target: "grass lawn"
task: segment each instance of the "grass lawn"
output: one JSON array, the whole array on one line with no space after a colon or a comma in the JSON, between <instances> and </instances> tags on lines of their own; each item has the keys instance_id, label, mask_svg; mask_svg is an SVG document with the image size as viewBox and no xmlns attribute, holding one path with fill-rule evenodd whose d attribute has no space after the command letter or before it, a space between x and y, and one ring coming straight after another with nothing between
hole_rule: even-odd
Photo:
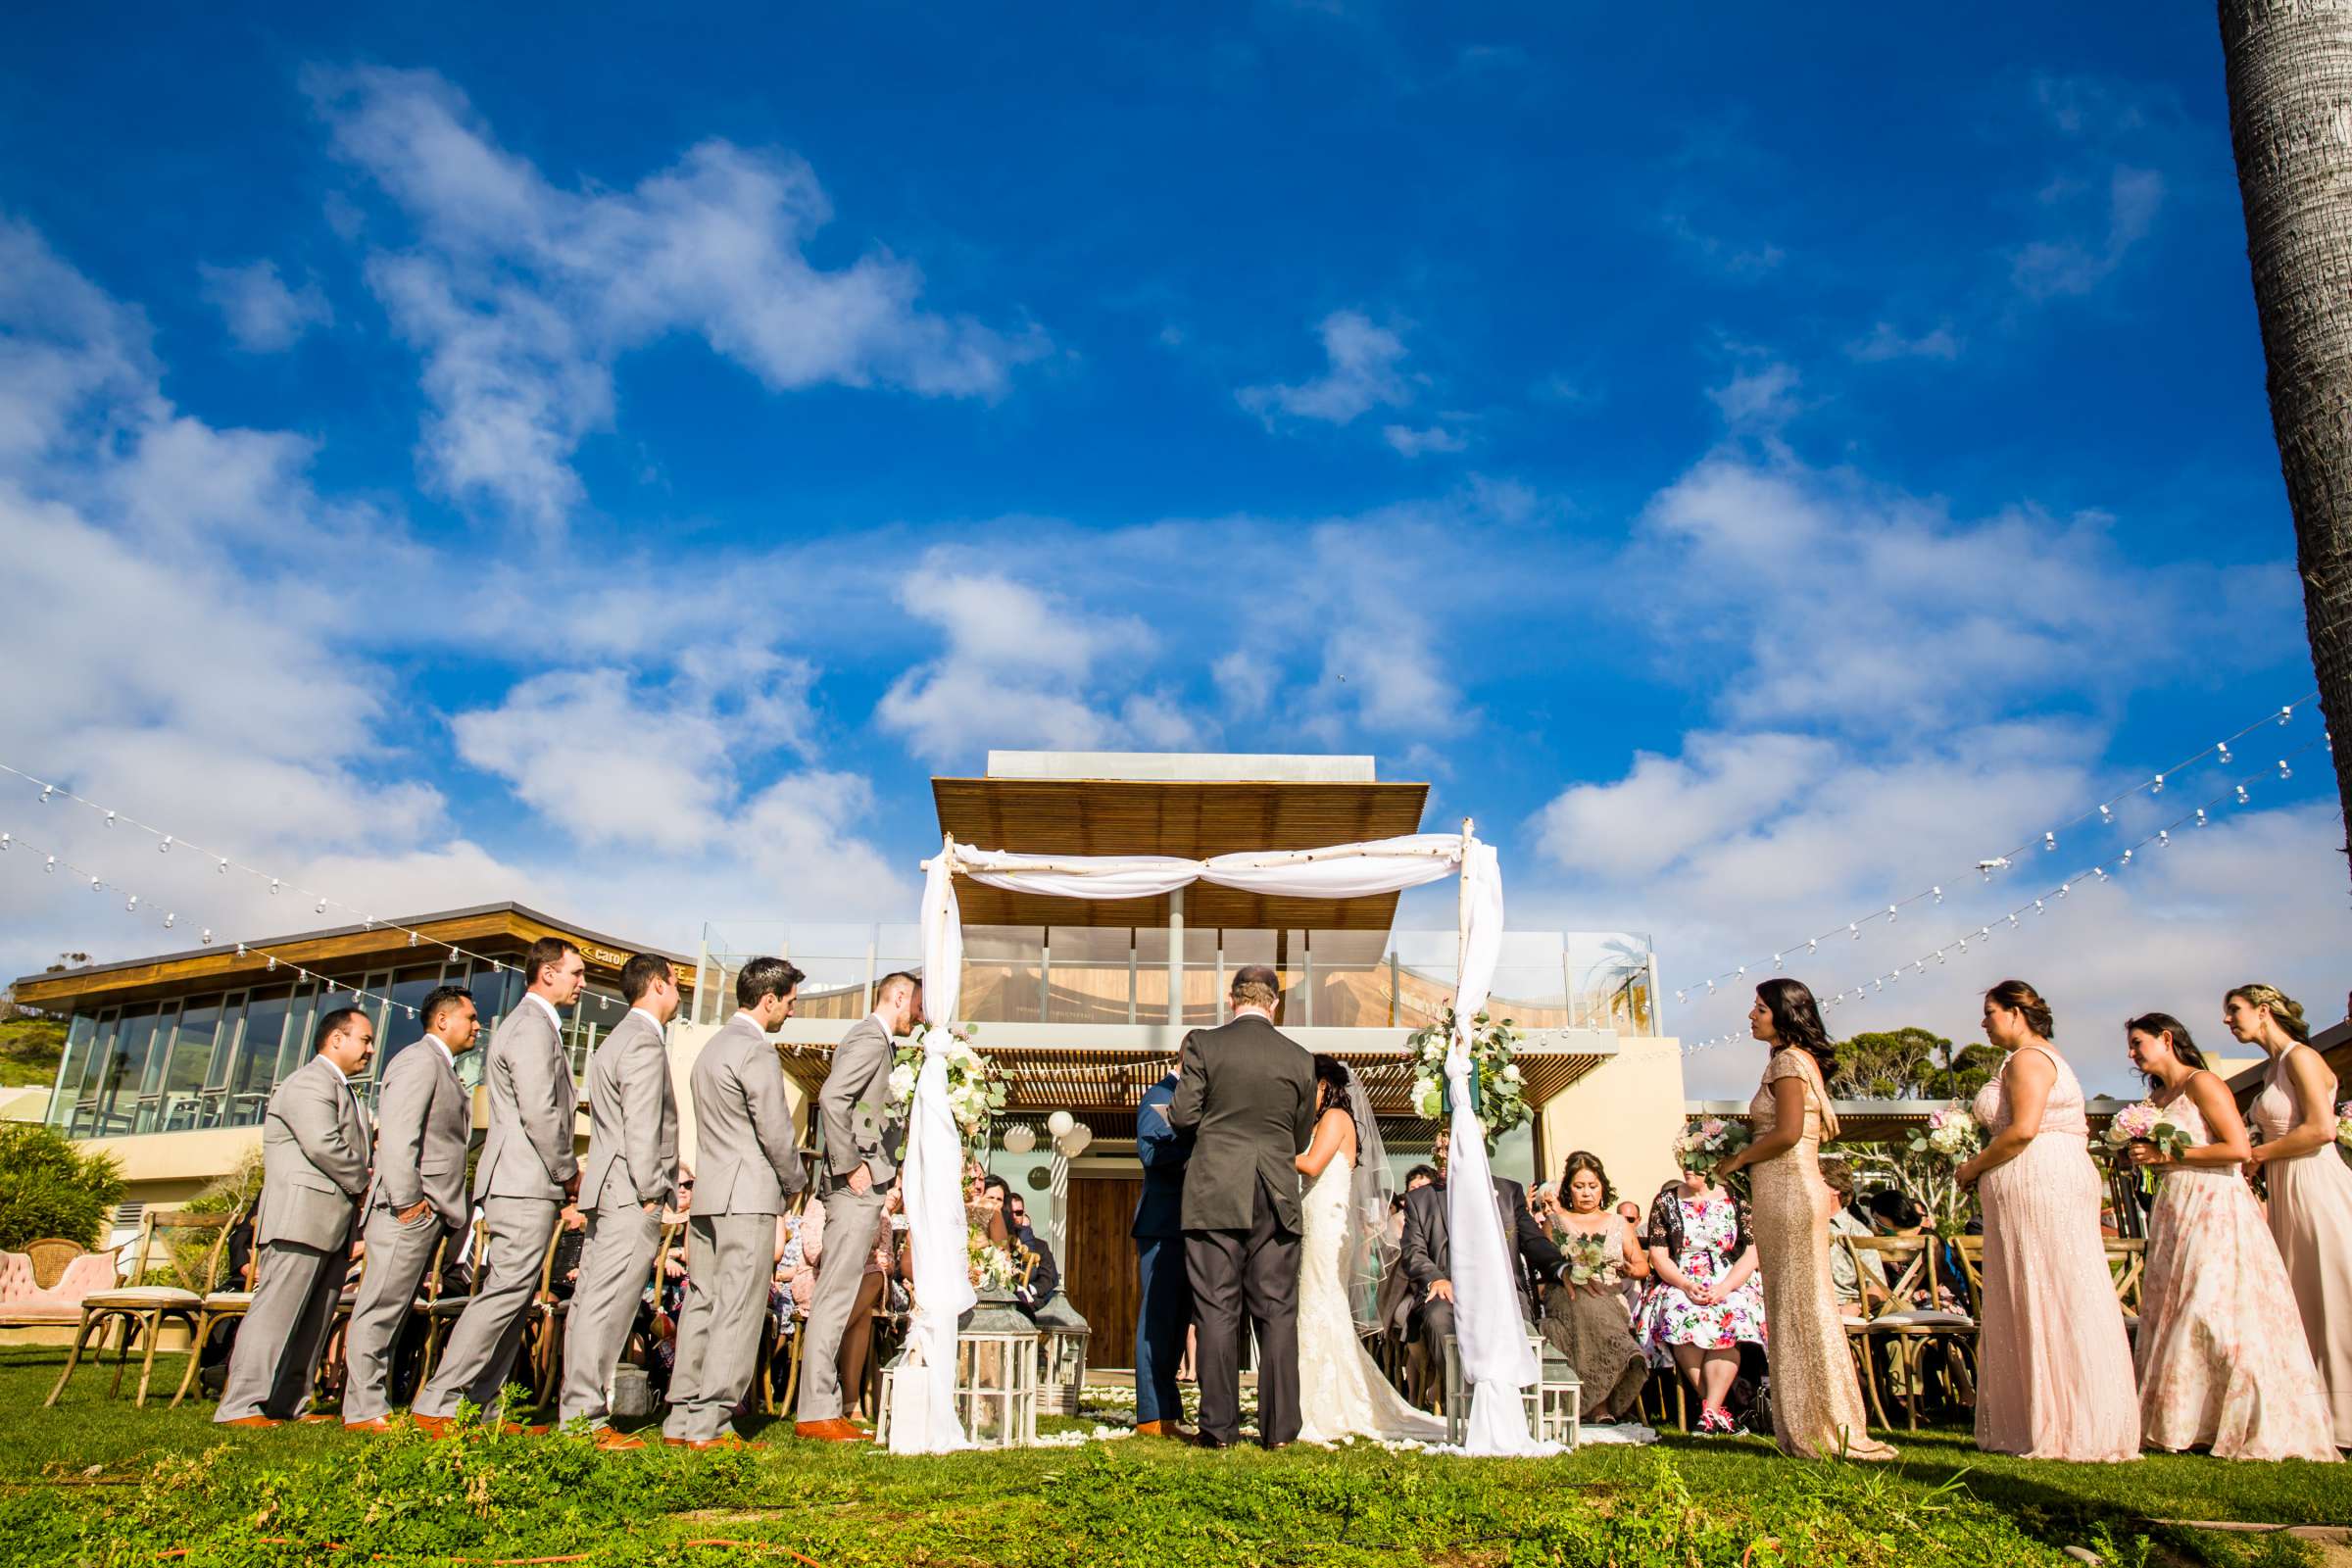
<instances>
[{"instance_id":1,"label":"grass lawn","mask_svg":"<svg viewBox=\"0 0 2352 1568\"><path fill-rule=\"evenodd\" d=\"M1670 1440L1652 1448L1593 1447L1551 1461L1470 1461L1372 1449L1202 1452L1145 1438L1010 1453L907 1459L798 1441L771 1424L747 1452L599 1454L583 1442L549 1438L356 1438L328 1425L221 1433L209 1426L210 1402L141 1410L106 1396L107 1371L84 1367L57 1409L40 1408L63 1351L0 1348L0 1561L50 1564L433 1562L562 1558L600 1564L813 1563L828 1568L890 1564L1040 1565L1431 1564L1450 1568L1510 1564L1735 1565L2067 1565L2064 1545L2091 1546L2116 1563L2317 1564L2315 1550L2286 1537L2191 1537L2151 1519L2352 1522L2352 1466L2237 1464L2195 1456L2150 1457L2129 1466L2077 1466L1984 1457L1955 1432L1904 1436L1897 1467L1790 1462L1754 1440ZM172 1388L181 1363L159 1357L158 1382Z\"/></svg>"}]
</instances>

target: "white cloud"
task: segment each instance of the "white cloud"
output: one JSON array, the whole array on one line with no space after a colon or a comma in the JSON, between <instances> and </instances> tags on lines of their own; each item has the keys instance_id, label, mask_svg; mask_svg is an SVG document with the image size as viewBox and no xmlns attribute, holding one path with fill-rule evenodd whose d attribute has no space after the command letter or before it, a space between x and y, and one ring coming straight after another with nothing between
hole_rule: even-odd
<instances>
[{"instance_id":1,"label":"white cloud","mask_svg":"<svg viewBox=\"0 0 2352 1568\"><path fill-rule=\"evenodd\" d=\"M1236 648L1216 660L1211 667L1212 678L1228 711L1238 717L1252 717L1264 711L1280 678L1280 669L1272 659Z\"/></svg>"},{"instance_id":2,"label":"white cloud","mask_svg":"<svg viewBox=\"0 0 2352 1568\"><path fill-rule=\"evenodd\" d=\"M274 263L265 258L239 267L221 267L200 262L204 297L220 311L234 342L248 353L281 353L293 347L311 327L332 322L332 309L315 281L306 281L300 290L288 287Z\"/></svg>"},{"instance_id":3,"label":"white cloud","mask_svg":"<svg viewBox=\"0 0 2352 1568\"><path fill-rule=\"evenodd\" d=\"M1709 389L1708 396L1716 404L1728 423L1737 429L1775 429L1792 417L1801 409L1796 394L1802 378L1794 367L1776 360L1740 368L1724 386Z\"/></svg>"},{"instance_id":4,"label":"white cloud","mask_svg":"<svg viewBox=\"0 0 2352 1568\"><path fill-rule=\"evenodd\" d=\"M1377 407L1403 407L1412 401L1415 383L1400 368L1408 353L1398 332L1377 325L1358 310L1340 310L1325 318L1318 328L1328 363L1326 373L1307 382L1243 387L1236 395L1241 405L1273 425L1277 415L1345 425Z\"/></svg>"},{"instance_id":5,"label":"white cloud","mask_svg":"<svg viewBox=\"0 0 2352 1568\"><path fill-rule=\"evenodd\" d=\"M1467 443L1461 435L1441 424L1418 429L1400 424L1390 424L1383 427L1383 437L1392 448L1406 458L1416 458L1429 453L1458 453L1466 449Z\"/></svg>"},{"instance_id":6,"label":"white cloud","mask_svg":"<svg viewBox=\"0 0 2352 1568\"><path fill-rule=\"evenodd\" d=\"M423 353L430 416L421 450L429 479L455 497L489 499L512 514L552 529L584 496L569 461L583 439L613 422L612 364L621 354L679 331L695 334L777 392L824 384L900 387L923 396L995 397L1006 390L1012 367L1045 351L1035 330L1006 333L920 307L922 279L914 265L879 252L830 271L809 262L806 248L833 214L809 167L791 156L706 140L629 190L563 189L491 140L462 93L433 73L362 70L312 73L308 83L339 155L380 183L418 229L417 248L371 253L368 276L400 331Z\"/></svg>"},{"instance_id":7,"label":"white cloud","mask_svg":"<svg viewBox=\"0 0 2352 1568\"><path fill-rule=\"evenodd\" d=\"M1911 358L1951 361L1958 359L1962 346L1960 340L1948 325L1938 325L1916 336L1907 336L1890 322L1882 320L1877 322L1870 333L1847 344L1844 351L1848 358L1860 363L1879 363Z\"/></svg>"},{"instance_id":8,"label":"white cloud","mask_svg":"<svg viewBox=\"0 0 2352 1568\"><path fill-rule=\"evenodd\" d=\"M2072 233L2058 239L2033 241L2016 253L2011 273L2016 286L2034 300L2087 294L2116 271L2132 249L2150 234L2168 189L2164 177L2156 171L2118 164L2106 179L2103 231ZM2052 186L2051 197L2072 207L2082 206L2070 186Z\"/></svg>"},{"instance_id":9,"label":"white cloud","mask_svg":"<svg viewBox=\"0 0 2352 1568\"><path fill-rule=\"evenodd\" d=\"M1772 242L1740 243L1701 228L1683 211L1669 211L1660 217L1664 228L1711 270L1727 278L1743 281L1755 279L1775 271L1786 260L1786 251Z\"/></svg>"}]
</instances>

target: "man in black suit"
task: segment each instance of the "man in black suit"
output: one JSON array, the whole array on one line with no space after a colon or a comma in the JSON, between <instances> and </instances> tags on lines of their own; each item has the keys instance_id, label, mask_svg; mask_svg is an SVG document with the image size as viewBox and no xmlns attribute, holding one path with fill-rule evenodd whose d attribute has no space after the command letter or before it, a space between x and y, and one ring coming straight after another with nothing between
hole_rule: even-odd
<instances>
[{"instance_id":1,"label":"man in black suit","mask_svg":"<svg viewBox=\"0 0 2352 1568\"><path fill-rule=\"evenodd\" d=\"M1407 1192L1400 1263L1415 1292L1414 1336L1423 1342L1432 1366L1442 1364L1443 1339L1454 1332L1453 1289L1450 1274L1450 1244L1445 1172L1449 1161L1449 1130L1440 1128L1432 1151L1440 1172L1437 1182ZM1563 1257L1529 1212L1522 1184L1495 1176L1492 1182L1513 1279L1519 1290L1522 1320L1534 1319L1525 1286L1531 1268L1541 1281L1557 1277L1564 1265Z\"/></svg>"},{"instance_id":2,"label":"man in black suit","mask_svg":"<svg viewBox=\"0 0 2352 1568\"><path fill-rule=\"evenodd\" d=\"M1259 1348L1258 1404L1260 1443L1269 1449L1295 1442L1300 1427L1297 1328L1297 1301L1301 1215L1296 1157L1311 1141L1316 1100L1311 1055L1273 1025L1280 985L1272 968L1251 964L1236 972L1231 987L1232 1020L1221 1027L1191 1032L1182 1043L1178 1087L1168 1114L1173 1129L1196 1136L1181 1200L1187 1269L1197 1307L1201 1445L1228 1447L1240 1437L1239 1369L1241 1317L1246 1302Z\"/></svg>"},{"instance_id":3,"label":"man in black suit","mask_svg":"<svg viewBox=\"0 0 2352 1568\"><path fill-rule=\"evenodd\" d=\"M1173 1067L1143 1096L1137 1117L1137 1150L1144 1170L1143 1187L1130 1231L1137 1251L1140 1299L1135 1341L1138 1435L1185 1439L1193 1435L1181 1426L1182 1406L1177 1375L1194 1310L1183 1243L1182 1202L1192 1137L1176 1131L1168 1119L1180 1079Z\"/></svg>"}]
</instances>

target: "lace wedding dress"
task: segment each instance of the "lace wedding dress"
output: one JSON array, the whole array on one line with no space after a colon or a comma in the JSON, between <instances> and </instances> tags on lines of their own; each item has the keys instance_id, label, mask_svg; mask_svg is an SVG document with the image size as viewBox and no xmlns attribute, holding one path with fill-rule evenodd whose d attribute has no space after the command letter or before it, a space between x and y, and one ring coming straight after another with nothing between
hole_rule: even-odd
<instances>
[{"instance_id":1,"label":"lace wedding dress","mask_svg":"<svg viewBox=\"0 0 2352 1568\"><path fill-rule=\"evenodd\" d=\"M1331 1445L1356 1438L1443 1443L1447 1436L1445 1421L1408 1405L1360 1346L1340 1265L1347 1238L1352 1168L1345 1154L1336 1154L1302 1194L1302 1231L1298 1310L1298 1336L1301 1412L1300 1442Z\"/></svg>"}]
</instances>

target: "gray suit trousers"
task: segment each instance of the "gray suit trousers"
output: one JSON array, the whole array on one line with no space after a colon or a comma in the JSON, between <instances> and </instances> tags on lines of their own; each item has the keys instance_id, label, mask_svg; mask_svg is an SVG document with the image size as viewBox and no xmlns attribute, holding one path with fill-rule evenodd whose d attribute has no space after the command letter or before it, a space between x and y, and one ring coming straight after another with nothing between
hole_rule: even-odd
<instances>
[{"instance_id":1,"label":"gray suit trousers","mask_svg":"<svg viewBox=\"0 0 2352 1568\"><path fill-rule=\"evenodd\" d=\"M484 1257L475 1259L477 1290L453 1328L437 1370L414 1402L414 1414L445 1418L455 1414L461 1397L472 1400L490 1421L517 1353L561 1206L556 1200L491 1197L482 1200L487 1233Z\"/></svg>"},{"instance_id":2,"label":"gray suit trousers","mask_svg":"<svg viewBox=\"0 0 2352 1568\"><path fill-rule=\"evenodd\" d=\"M825 1218L816 1283L812 1294L801 1362L802 1380L796 1419L806 1423L842 1417L845 1397L840 1379L839 1354L887 1201L887 1192L878 1186L861 1196L841 1185L825 1198Z\"/></svg>"},{"instance_id":3,"label":"gray suit trousers","mask_svg":"<svg viewBox=\"0 0 2352 1568\"><path fill-rule=\"evenodd\" d=\"M564 1424L582 1417L596 1428L608 1424L607 1387L633 1326L660 1244L661 1218L632 1203L601 1206L589 1214L576 1284L567 1313L559 1420Z\"/></svg>"},{"instance_id":4,"label":"gray suit trousers","mask_svg":"<svg viewBox=\"0 0 2352 1568\"><path fill-rule=\"evenodd\" d=\"M253 1302L237 1333L224 1389L214 1418L217 1423L260 1414L287 1421L307 1411L325 1337L348 1270L348 1249L318 1249L288 1241L275 1241L261 1248Z\"/></svg>"},{"instance_id":5,"label":"gray suit trousers","mask_svg":"<svg viewBox=\"0 0 2352 1568\"><path fill-rule=\"evenodd\" d=\"M415 1225L401 1225L391 1210L378 1206L369 1212L365 1233L365 1266L347 1336L343 1418L347 1424L383 1417L388 1411L391 1357L445 1231L437 1210L429 1209Z\"/></svg>"},{"instance_id":6,"label":"gray suit trousers","mask_svg":"<svg viewBox=\"0 0 2352 1568\"><path fill-rule=\"evenodd\" d=\"M670 1408L662 1429L665 1438L704 1442L721 1435L753 1380L773 1277L775 1215L741 1213L691 1217L687 1285L678 1327L678 1348L669 1391Z\"/></svg>"}]
</instances>

